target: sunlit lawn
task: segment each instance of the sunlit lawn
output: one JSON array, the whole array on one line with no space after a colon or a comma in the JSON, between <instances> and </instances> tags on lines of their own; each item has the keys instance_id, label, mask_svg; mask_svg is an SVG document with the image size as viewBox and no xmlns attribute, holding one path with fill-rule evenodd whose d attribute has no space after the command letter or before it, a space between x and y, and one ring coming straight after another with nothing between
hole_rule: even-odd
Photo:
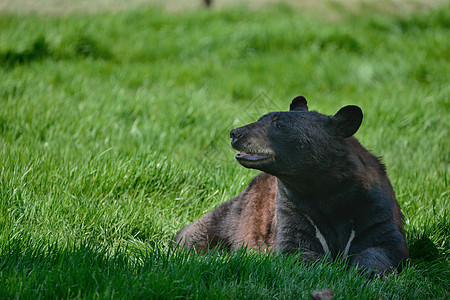
<instances>
[{"instance_id":1,"label":"sunlit lawn","mask_svg":"<svg viewBox=\"0 0 450 300\"><path fill-rule=\"evenodd\" d=\"M153 9L86 16L78 15L59 17L0 15L0 298L158 298L307 298L314 289L333 288L338 298L449 298L449 193L450 41L449 37L450 7L407 17L368 16L349 18L339 22L321 21L283 5L259 10L239 8L171 14ZM241 252L229 256L218 253L204 256L169 251L170 238L183 226L240 192L257 172L242 168L234 160L228 137L228 130L254 120L270 110L287 109L292 98L301 94L307 97L310 108L330 115L346 104L358 104L366 114L357 138L385 163L405 217L405 226L411 253L410 267L401 274L369 282L341 263L309 265L298 263L292 258Z\"/></svg>"}]
</instances>

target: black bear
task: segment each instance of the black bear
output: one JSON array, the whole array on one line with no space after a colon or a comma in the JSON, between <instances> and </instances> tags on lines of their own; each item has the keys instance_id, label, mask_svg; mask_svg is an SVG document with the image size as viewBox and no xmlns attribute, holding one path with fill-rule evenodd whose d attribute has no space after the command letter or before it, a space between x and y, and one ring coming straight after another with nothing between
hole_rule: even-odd
<instances>
[{"instance_id":1,"label":"black bear","mask_svg":"<svg viewBox=\"0 0 450 300\"><path fill-rule=\"evenodd\" d=\"M286 253L299 253L303 259L316 260L327 254L331 259L348 258L349 264L364 269L369 275L387 273L396 268L400 271L409 255L402 224L402 215L391 184L386 174L384 165L358 142L354 135L361 125L363 116L360 108L352 105L343 107L332 117L308 110L306 98L299 96L292 101L289 111L268 113L254 123L230 131L232 147L240 152L235 157L243 167L262 170L242 193L180 230L174 238L175 244L202 252L217 246L230 252L243 246Z\"/></svg>"}]
</instances>

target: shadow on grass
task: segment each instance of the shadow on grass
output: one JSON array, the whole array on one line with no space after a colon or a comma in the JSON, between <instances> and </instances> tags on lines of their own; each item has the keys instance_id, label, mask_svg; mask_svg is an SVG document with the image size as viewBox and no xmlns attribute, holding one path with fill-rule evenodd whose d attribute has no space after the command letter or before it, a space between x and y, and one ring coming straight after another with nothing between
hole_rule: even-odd
<instances>
[{"instance_id":1,"label":"shadow on grass","mask_svg":"<svg viewBox=\"0 0 450 300\"><path fill-rule=\"evenodd\" d=\"M421 228L414 228L407 233L411 260L430 262L450 262L450 222L447 216L445 215L442 217L433 221L433 223Z\"/></svg>"},{"instance_id":2,"label":"shadow on grass","mask_svg":"<svg viewBox=\"0 0 450 300\"><path fill-rule=\"evenodd\" d=\"M435 260L431 262L412 260L409 268L399 275L394 274L383 279L368 281L354 269L347 270L346 264L341 262L328 263L322 261L311 264L299 261L297 256L288 257L272 254L262 254L256 251L237 251L229 255L214 250L206 255L196 255L192 253L173 250L159 245L153 245L143 248L132 248L120 247L112 249L94 242L84 241L71 246L54 244L37 243L30 239L13 239L0 246L0 298L71 298L75 297L126 298L253 298L309 298L312 291L317 289L332 288L339 297L390 298L408 298L412 297L441 298L448 296L448 264Z\"/></svg>"},{"instance_id":3,"label":"shadow on grass","mask_svg":"<svg viewBox=\"0 0 450 300\"><path fill-rule=\"evenodd\" d=\"M80 36L73 37L66 50L60 49L52 50L45 37L41 36L35 39L31 46L24 50L7 50L3 52L0 52L0 66L8 69L13 68L19 65L25 65L35 61L41 61L45 59L51 59L56 60L76 58L84 58L89 57L93 59L98 59L109 60L113 59L113 55L107 48L90 36L80 35Z\"/></svg>"},{"instance_id":4,"label":"shadow on grass","mask_svg":"<svg viewBox=\"0 0 450 300\"><path fill-rule=\"evenodd\" d=\"M51 52L50 52L48 44L43 36L39 36L33 43L30 48L23 51L12 50L8 50L0 54L0 64L5 67L10 68L22 64L26 64L37 60L41 60L47 57L51 56Z\"/></svg>"}]
</instances>

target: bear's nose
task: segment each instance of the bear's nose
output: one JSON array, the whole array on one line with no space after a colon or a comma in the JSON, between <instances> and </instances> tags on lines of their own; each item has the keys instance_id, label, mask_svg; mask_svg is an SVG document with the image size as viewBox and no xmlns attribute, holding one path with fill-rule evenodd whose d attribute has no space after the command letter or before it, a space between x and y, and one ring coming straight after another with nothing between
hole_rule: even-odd
<instances>
[{"instance_id":1,"label":"bear's nose","mask_svg":"<svg viewBox=\"0 0 450 300\"><path fill-rule=\"evenodd\" d=\"M242 135L237 129L234 129L230 131L230 138L232 139L231 143L233 147L235 145L237 141Z\"/></svg>"},{"instance_id":2,"label":"bear's nose","mask_svg":"<svg viewBox=\"0 0 450 300\"><path fill-rule=\"evenodd\" d=\"M230 131L230 138L235 139L239 138L240 136L241 138L241 134L240 134L237 129L234 129Z\"/></svg>"}]
</instances>

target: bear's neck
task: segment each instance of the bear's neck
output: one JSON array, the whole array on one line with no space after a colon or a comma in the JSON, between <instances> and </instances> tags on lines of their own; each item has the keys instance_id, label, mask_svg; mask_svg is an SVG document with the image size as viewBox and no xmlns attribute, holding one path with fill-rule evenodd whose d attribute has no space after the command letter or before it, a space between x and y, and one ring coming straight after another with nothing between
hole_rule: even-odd
<instances>
[{"instance_id":1,"label":"bear's neck","mask_svg":"<svg viewBox=\"0 0 450 300\"><path fill-rule=\"evenodd\" d=\"M329 176L332 174L327 174L327 176L322 176L322 170L316 174L313 169L305 175L283 176L276 176L284 189L288 191L288 195L304 198L321 199L327 199L332 195L334 196L343 193L347 193L349 189L353 189L356 181L350 174L344 174L341 176Z\"/></svg>"},{"instance_id":2,"label":"bear's neck","mask_svg":"<svg viewBox=\"0 0 450 300\"><path fill-rule=\"evenodd\" d=\"M318 214L323 215L333 214L337 211L348 211L349 205L351 206L352 199L359 198L360 195L357 195L359 189L350 181L342 181L338 183L324 182L322 186L317 186L316 182L308 182L307 180L300 182L285 181L282 179L278 178L278 182L277 205L285 206L286 205L312 215Z\"/></svg>"}]
</instances>

